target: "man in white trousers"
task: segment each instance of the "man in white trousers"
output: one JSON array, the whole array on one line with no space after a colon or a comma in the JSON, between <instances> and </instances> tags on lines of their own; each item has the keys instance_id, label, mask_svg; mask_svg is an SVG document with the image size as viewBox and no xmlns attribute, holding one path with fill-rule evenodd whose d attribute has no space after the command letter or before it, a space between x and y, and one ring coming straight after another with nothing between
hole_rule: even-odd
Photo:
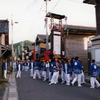
<instances>
[{"instance_id":1,"label":"man in white trousers","mask_svg":"<svg viewBox=\"0 0 100 100\"><path fill-rule=\"evenodd\" d=\"M32 59L30 63L29 62L30 73L30 77L33 77L33 71L34 73L33 67L33 63L34 63Z\"/></svg>"},{"instance_id":2,"label":"man in white trousers","mask_svg":"<svg viewBox=\"0 0 100 100\"><path fill-rule=\"evenodd\" d=\"M34 70L33 79L36 79L37 75L40 80L41 78L40 74L40 70L41 62L40 64L39 60L36 60L33 65L34 66Z\"/></svg>"},{"instance_id":3,"label":"man in white trousers","mask_svg":"<svg viewBox=\"0 0 100 100\"><path fill-rule=\"evenodd\" d=\"M81 82L81 77L82 69L82 65L80 61L77 60L80 58L76 57L75 56L75 61L73 61L73 68L75 75L75 77L71 83L73 87L74 85L74 84L78 79L78 87L82 87Z\"/></svg>"},{"instance_id":4,"label":"man in white trousers","mask_svg":"<svg viewBox=\"0 0 100 100\"><path fill-rule=\"evenodd\" d=\"M67 59L63 59L63 63L64 61L63 65L65 77L66 85L70 85L70 70L69 72L70 68L70 67Z\"/></svg>"},{"instance_id":5,"label":"man in white trousers","mask_svg":"<svg viewBox=\"0 0 100 100\"><path fill-rule=\"evenodd\" d=\"M7 60L6 58L3 64L4 73L4 77L6 80L7 76L7 66L8 68L7 64Z\"/></svg>"},{"instance_id":6,"label":"man in white trousers","mask_svg":"<svg viewBox=\"0 0 100 100\"><path fill-rule=\"evenodd\" d=\"M90 88L94 89L95 87L95 83L97 88L100 87L100 83L98 82L96 78L98 77L98 69L96 63L95 65L95 60L93 59L91 63L90 70L90 74L91 78L90 79L91 87Z\"/></svg>"},{"instance_id":7,"label":"man in white trousers","mask_svg":"<svg viewBox=\"0 0 100 100\"><path fill-rule=\"evenodd\" d=\"M51 79L51 83L50 81L49 85L53 84L57 84L58 82L58 80L60 68L58 61L57 57L56 59L55 57L55 63L54 61L51 65L53 71L53 75Z\"/></svg>"},{"instance_id":8,"label":"man in white trousers","mask_svg":"<svg viewBox=\"0 0 100 100\"><path fill-rule=\"evenodd\" d=\"M16 78L21 77L22 65L21 66L20 61L18 61L17 68L17 73Z\"/></svg>"}]
</instances>

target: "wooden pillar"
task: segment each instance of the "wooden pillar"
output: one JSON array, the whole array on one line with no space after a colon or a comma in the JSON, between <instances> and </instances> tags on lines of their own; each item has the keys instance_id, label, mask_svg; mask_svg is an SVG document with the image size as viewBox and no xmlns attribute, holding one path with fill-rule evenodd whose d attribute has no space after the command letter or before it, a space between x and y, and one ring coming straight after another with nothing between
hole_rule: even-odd
<instances>
[{"instance_id":1,"label":"wooden pillar","mask_svg":"<svg viewBox=\"0 0 100 100\"><path fill-rule=\"evenodd\" d=\"M97 34L100 35L100 0L96 0L96 7L95 5L96 11L96 18L97 30Z\"/></svg>"}]
</instances>

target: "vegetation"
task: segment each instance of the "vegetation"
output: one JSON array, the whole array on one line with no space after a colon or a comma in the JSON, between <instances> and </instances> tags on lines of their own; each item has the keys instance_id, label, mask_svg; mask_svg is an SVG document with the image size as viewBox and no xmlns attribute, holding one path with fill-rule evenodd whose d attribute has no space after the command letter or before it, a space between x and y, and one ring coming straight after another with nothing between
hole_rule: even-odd
<instances>
[{"instance_id":1,"label":"vegetation","mask_svg":"<svg viewBox=\"0 0 100 100\"><path fill-rule=\"evenodd\" d=\"M22 45L22 42L23 42L24 48L27 48L27 46L32 44L34 42L28 41L30 40L26 40L24 41L19 42L14 44L14 49L18 49L19 48L17 47Z\"/></svg>"}]
</instances>

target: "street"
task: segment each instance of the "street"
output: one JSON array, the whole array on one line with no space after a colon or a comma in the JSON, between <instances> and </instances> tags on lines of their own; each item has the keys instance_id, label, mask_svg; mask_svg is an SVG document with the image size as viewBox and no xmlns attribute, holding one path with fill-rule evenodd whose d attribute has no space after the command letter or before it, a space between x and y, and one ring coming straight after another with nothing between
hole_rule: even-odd
<instances>
[{"instance_id":1,"label":"street","mask_svg":"<svg viewBox=\"0 0 100 100\"><path fill-rule=\"evenodd\" d=\"M33 78L30 78L29 74L30 75L29 70L28 72L24 72L23 70L22 75L22 76L23 77L19 78L16 79L18 92L19 98L19 100L100 100L100 90L98 89L90 89L90 86L88 85L82 85L84 86L80 88L75 85L74 87L70 86L66 86L64 83L63 85L59 83L60 84L54 85L49 85L49 82L47 81L45 82L41 80L43 79L38 80L40 79L33 80Z\"/></svg>"}]
</instances>

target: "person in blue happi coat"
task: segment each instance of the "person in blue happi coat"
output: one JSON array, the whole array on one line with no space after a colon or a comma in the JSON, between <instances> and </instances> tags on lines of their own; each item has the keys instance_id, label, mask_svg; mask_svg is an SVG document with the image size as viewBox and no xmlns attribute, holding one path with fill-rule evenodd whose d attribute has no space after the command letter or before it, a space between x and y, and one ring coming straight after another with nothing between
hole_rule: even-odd
<instances>
[{"instance_id":1,"label":"person in blue happi coat","mask_svg":"<svg viewBox=\"0 0 100 100\"><path fill-rule=\"evenodd\" d=\"M33 65L34 63L32 59L29 63L30 73L30 77L33 77L33 72L34 72L33 68L34 66Z\"/></svg>"},{"instance_id":2,"label":"person in blue happi coat","mask_svg":"<svg viewBox=\"0 0 100 100\"><path fill-rule=\"evenodd\" d=\"M28 71L29 67L28 65L28 61L26 60L24 63L25 71Z\"/></svg>"},{"instance_id":3,"label":"person in blue happi coat","mask_svg":"<svg viewBox=\"0 0 100 100\"><path fill-rule=\"evenodd\" d=\"M18 61L17 68L17 73L16 78L21 77L22 65L20 61Z\"/></svg>"},{"instance_id":4,"label":"person in blue happi coat","mask_svg":"<svg viewBox=\"0 0 100 100\"><path fill-rule=\"evenodd\" d=\"M4 78L7 78L7 71L8 67L7 63L7 59L6 58L3 64L4 74Z\"/></svg>"},{"instance_id":5,"label":"person in blue happi coat","mask_svg":"<svg viewBox=\"0 0 100 100\"><path fill-rule=\"evenodd\" d=\"M47 78L46 73L47 69L46 68L46 64L44 60L41 62L41 67L42 73L43 81L46 81Z\"/></svg>"},{"instance_id":6,"label":"person in blue happi coat","mask_svg":"<svg viewBox=\"0 0 100 100\"><path fill-rule=\"evenodd\" d=\"M48 78L50 83L52 75L50 74L52 74L51 71L51 62L47 60L46 61L46 68L47 76L47 80Z\"/></svg>"},{"instance_id":7,"label":"person in blue happi coat","mask_svg":"<svg viewBox=\"0 0 100 100\"><path fill-rule=\"evenodd\" d=\"M40 64L39 60L36 60L33 65L34 66L34 70L33 79L37 79L36 78L37 75L39 79L41 79L40 72L41 62Z\"/></svg>"},{"instance_id":8,"label":"person in blue happi coat","mask_svg":"<svg viewBox=\"0 0 100 100\"><path fill-rule=\"evenodd\" d=\"M67 59L66 58L64 59L63 60L64 64L63 62L65 76L66 85L70 85L70 73L71 75L69 63Z\"/></svg>"},{"instance_id":9,"label":"person in blue happi coat","mask_svg":"<svg viewBox=\"0 0 100 100\"><path fill-rule=\"evenodd\" d=\"M98 73L98 69L96 63L95 65L95 61L94 58L91 62L90 70L90 74L91 78L90 79L91 87L89 87L94 89L95 88L95 84L96 82L96 86L99 87L100 87L100 84L96 78L97 78L99 74Z\"/></svg>"},{"instance_id":10,"label":"person in blue happi coat","mask_svg":"<svg viewBox=\"0 0 100 100\"><path fill-rule=\"evenodd\" d=\"M82 68L81 79L81 84L87 83L85 81L84 69L82 61L82 59L78 59L81 63L82 64Z\"/></svg>"},{"instance_id":11,"label":"person in blue happi coat","mask_svg":"<svg viewBox=\"0 0 100 100\"><path fill-rule=\"evenodd\" d=\"M58 61L57 57L56 59L55 57L55 62L52 62L51 66L52 68L53 74L51 79L51 83L50 81L49 85L53 84L57 84L58 82L58 80L60 68Z\"/></svg>"},{"instance_id":12,"label":"person in blue happi coat","mask_svg":"<svg viewBox=\"0 0 100 100\"><path fill-rule=\"evenodd\" d=\"M73 61L73 68L75 75L75 76L72 82L71 83L73 87L74 85L74 84L78 79L78 87L82 87L81 82L81 77L82 69L82 65L80 61L78 61L79 57L75 57L75 61Z\"/></svg>"}]
</instances>

